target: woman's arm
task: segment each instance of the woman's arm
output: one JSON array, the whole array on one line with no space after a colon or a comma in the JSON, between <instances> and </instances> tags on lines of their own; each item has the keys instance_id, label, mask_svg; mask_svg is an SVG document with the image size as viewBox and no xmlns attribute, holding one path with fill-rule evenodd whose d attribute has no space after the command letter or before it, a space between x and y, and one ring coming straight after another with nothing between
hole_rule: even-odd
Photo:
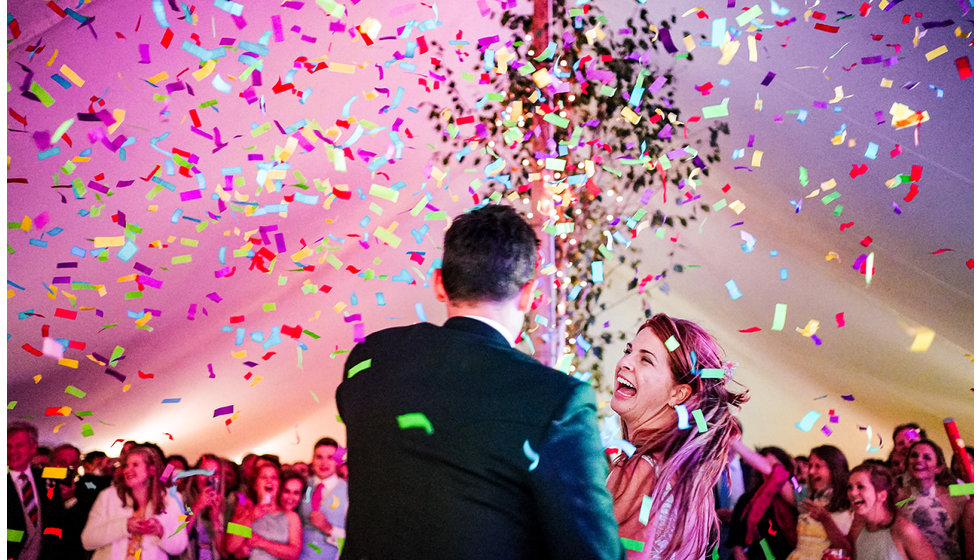
<instances>
[{"instance_id":1,"label":"woman's arm","mask_svg":"<svg viewBox=\"0 0 980 560\"><path fill-rule=\"evenodd\" d=\"M772 465L762 455L745 445L740 438L735 438L732 443L732 447L744 461L757 471L764 476L769 476L772 472Z\"/></svg>"},{"instance_id":2,"label":"woman's arm","mask_svg":"<svg viewBox=\"0 0 980 560\"><path fill-rule=\"evenodd\" d=\"M289 539L287 543L279 543L271 541L257 534L253 534L252 543L253 547L263 549L271 555L283 560L296 560L300 555L302 548L302 525L299 517L297 513L293 511L288 511L287 516L289 524Z\"/></svg>"},{"instance_id":3,"label":"woman's arm","mask_svg":"<svg viewBox=\"0 0 980 560\"><path fill-rule=\"evenodd\" d=\"M108 545L119 540L128 538L129 533L127 523L133 512L123 507L116 494L116 489L112 485L99 493L89 513L89 517L81 534L81 540L84 548L91 551Z\"/></svg>"},{"instance_id":4,"label":"woman's arm","mask_svg":"<svg viewBox=\"0 0 980 560\"><path fill-rule=\"evenodd\" d=\"M223 552L235 558L246 558L249 554L249 539L240 535L235 534L226 531L222 542ZM236 524L251 527L252 521L252 505L236 505L232 522Z\"/></svg>"},{"instance_id":5,"label":"woman's arm","mask_svg":"<svg viewBox=\"0 0 980 560\"><path fill-rule=\"evenodd\" d=\"M813 519L821 523L830 542L830 548L838 548L845 549L851 555L853 555L853 547L850 540L844 530L839 527L835 521L832 514L823 506L809 500L804 500L804 504L807 504L806 510ZM849 531L850 523L847 528Z\"/></svg>"},{"instance_id":6,"label":"woman's arm","mask_svg":"<svg viewBox=\"0 0 980 560\"><path fill-rule=\"evenodd\" d=\"M936 552L920 531L913 523L902 517L897 516L891 530L892 538L896 546L905 558L909 560L937 560Z\"/></svg>"}]
</instances>

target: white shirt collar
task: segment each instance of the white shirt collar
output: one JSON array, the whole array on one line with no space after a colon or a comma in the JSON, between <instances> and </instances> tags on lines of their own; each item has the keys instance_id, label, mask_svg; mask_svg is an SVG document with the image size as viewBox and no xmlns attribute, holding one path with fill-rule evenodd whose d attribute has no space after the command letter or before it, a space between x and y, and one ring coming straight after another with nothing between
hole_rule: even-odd
<instances>
[{"instance_id":1,"label":"white shirt collar","mask_svg":"<svg viewBox=\"0 0 980 560\"><path fill-rule=\"evenodd\" d=\"M480 321L492 327L504 337L512 348L515 346L514 341L516 338L504 325L492 319L485 317L473 315L464 315L462 316Z\"/></svg>"}]
</instances>

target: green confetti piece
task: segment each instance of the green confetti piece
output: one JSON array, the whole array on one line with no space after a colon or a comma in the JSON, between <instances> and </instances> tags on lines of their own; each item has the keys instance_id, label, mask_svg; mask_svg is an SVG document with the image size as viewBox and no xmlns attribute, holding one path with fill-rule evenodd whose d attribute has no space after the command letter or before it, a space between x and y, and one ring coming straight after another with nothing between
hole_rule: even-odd
<instances>
[{"instance_id":1,"label":"green confetti piece","mask_svg":"<svg viewBox=\"0 0 980 560\"><path fill-rule=\"evenodd\" d=\"M446 211L437 211L435 212L427 212L424 219L427 221L432 220L446 221Z\"/></svg>"},{"instance_id":2,"label":"green confetti piece","mask_svg":"<svg viewBox=\"0 0 980 560\"><path fill-rule=\"evenodd\" d=\"M276 311L276 307L277 307L275 302L272 302L268 303L264 303L262 306L262 310L268 312L272 311Z\"/></svg>"},{"instance_id":3,"label":"green confetti piece","mask_svg":"<svg viewBox=\"0 0 980 560\"><path fill-rule=\"evenodd\" d=\"M307 542L309 543L306 543L312 550L318 554L320 554L322 550L312 542Z\"/></svg>"},{"instance_id":4,"label":"green confetti piece","mask_svg":"<svg viewBox=\"0 0 980 560\"><path fill-rule=\"evenodd\" d=\"M765 539L760 539L760 546L764 553L766 560L776 560L771 550L769 545Z\"/></svg>"},{"instance_id":5,"label":"green confetti piece","mask_svg":"<svg viewBox=\"0 0 980 560\"><path fill-rule=\"evenodd\" d=\"M91 426L91 424L85 423L87 424L82 424L81 429L81 435L84 437L89 437L94 435L94 431Z\"/></svg>"},{"instance_id":6,"label":"green confetti piece","mask_svg":"<svg viewBox=\"0 0 980 560\"><path fill-rule=\"evenodd\" d=\"M371 367L372 359L369 358L353 366L348 370L347 374L347 378L350 378L362 371Z\"/></svg>"},{"instance_id":7,"label":"green confetti piece","mask_svg":"<svg viewBox=\"0 0 980 560\"><path fill-rule=\"evenodd\" d=\"M702 115L704 119L724 117L729 115L728 106L729 98L724 98L720 104L712 106L706 106L702 108Z\"/></svg>"},{"instance_id":8,"label":"green confetti piece","mask_svg":"<svg viewBox=\"0 0 980 560\"><path fill-rule=\"evenodd\" d=\"M827 205L841 196L840 192L835 191L823 197L821 200L823 204Z\"/></svg>"},{"instance_id":9,"label":"green confetti piece","mask_svg":"<svg viewBox=\"0 0 980 560\"><path fill-rule=\"evenodd\" d=\"M743 27L754 19L763 14L763 12L757 3L756 5L749 9L741 12L739 14L735 19L739 27Z\"/></svg>"},{"instance_id":10,"label":"green confetti piece","mask_svg":"<svg viewBox=\"0 0 980 560\"><path fill-rule=\"evenodd\" d=\"M707 431L707 425L702 412L699 408L691 413L695 421L699 433L703 433Z\"/></svg>"},{"instance_id":11,"label":"green confetti piece","mask_svg":"<svg viewBox=\"0 0 980 560\"><path fill-rule=\"evenodd\" d=\"M234 535L241 536L245 538L251 538L252 534L252 529L248 526L238 524L233 522L229 522L226 529L226 533Z\"/></svg>"},{"instance_id":12,"label":"green confetti piece","mask_svg":"<svg viewBox=\"0 0 980 560\"><path fill-rule=\"evenodd\" d=\"M914 498L915 497L910 497L908 498L900 501L896 503L896 507L900 508L901 507L902 507L913 500Z\"/></svg>"},{"instance_id":13,"label":"green confetti piece","mask_svg":"<svg viewBox=\"0 0 980 560\"><path fill-rule=\"evenodd\" d=\"M700 376L704 379L722 379L724 376L724 370L720 368L705 368L700 371Z\"/></svg>"},{"instance_id":14,"label":"green confetti piece","mask_svg":"<svg viewBox=\"0 0 980 560\"><path fill-rule=\"evenodd\" d=\"M799 181L802 186L807 186L809 182L808 171L805 167L799 167Z\"/></svg>"},{"instance_id":15,"label":"green confetti piece","mask_svg":"<svg viewBox=\"0 0 980 560\"><path fill-rule=\"evenodd\" d=\"M117 364L118 360L124 353L124 348L120 346L116 346L113 350L109 361L109 365L114 366Z\"/></svg>"},{"instance_id":16,"label":"green confetti piece","mask_svg":"<svg viewBox=\"0 0 980 560\"><path fill-rule=\"evenodd\" d=\"M43 89L40 85L35 82L32 82L29 88L31 93L37 96L42 103L47 108L51 107L55 101L48 92Z\"/></svg>"},{"instance_id":17,"label":"green confetti piece","mask_svg":"<svg viewBox=\"0 0 980 560\"><path fill-rule=\"evenodd\" d=\"M188 263L192 261L192 255L180 255L172 257L171 262L173 264L184 264Z\"/></svg>"},{"instance_id":18,"label":"green confetti piece","mask_svg":"<svg viewBox=\"0 0 980 560\"><path fill-rule=\"evenodd\" d=\"M18 401L10 401L7 406L8 410L13 410L16 405L17 405Z\"/></svg>"},{"instance_id":19,"label":"green confetti piece","mask_svg":"<svg viewBox=\"0 0 980 560\"><path fill-rule=\"evenodd\" d=\"M93 416L93 412L91 411L79 411L75 412L75 415L79 417L89 417Z\"/></svg>"},{"instance_id":20,"label":"green confetti piece","mask_svg":"<svg viewBox=\"0 0 980 560\"><path fill-rule=\"evenodd\" d=\"M787 304L777 303L775 307L773 322L771 330L778 331L783 331L785 324L787 309Z\"/></svg>"},{"instance_id":21,"label":"green confetti piece","mask_svg":"<svg viewBox=\"0 0 980 560\"><path fill-rule=\"evenodd\" d=\"M631 539L621 537L620 539L623 546L626 550L637 551L642 551L645 546L643 542Z\"/></svg>"},{"instance_id":22,"label":"green confetti piece","mask_svg":"<svg viewBox=\"0 0 980 560\"><path fill-rule=\"evenodd\" d=\"M7 528L7 542L21 542L23 538L25 531L11 529Z\"/></svg>"},{"instance_id":23,"label":"green confetti piece","mask_svg":"<svg viewBox=\"0 0 980 560\"><path fill-rule=\"evenodd\" d=\"M79 398L83 398L87 395L85 392L71 385L70 385L65 388L65 393L70 394Z\"/></svg>"},{"instance_id":24,"label":"green confetti piece","mask_svg":"<svg viewBox=\"0 0 980 560\"><path fill-rule=\"evenodd\" d=\"M641 506L638 519L640 523L646 526L649 520L650 515L652 510L653 500L651 496L645 495L642 498Z\"/></svg>"},{"instance_id":25,"label":"green confetti piece","mask_svg":"<svg viewBox=\"0 0 980 560\"><path fill-rule=\"evenodd\" d=\"M408 413L400 415L397 418L398 425L402 429L419 428L424 430L430 436L433 432L433 428L431 423L424 414L415 412L417 413Z\"/></svg>"},{"instance_id":26,"label":"green confetti piece","mask_svg":"<svg viewBox=\"0 0 980 560\"><path fill-rule=\"evenodd\" d=\"M133 299L142 298L143 296L143 292L139 291L132 291L124 294L124 299L128 299L126 300Z\"/></svg>"},{"instance_id":27,"label":"green confetti piece","mask_svg":"<svg viewBox=\"0 0 980 560\"><path fill-rule=\"evenodd\" d=\"M664 340L664 345L669 352L672 352L677 349L680 345L676 339L672 334L665 342Z\"/></svg>"},{"instance_id":28,"label":"green confetti piece","mask_svg":"<svg viewBox=\"0 0 980 560\"><path fill-rule=\"evenodd\" d=\"M960 496L970 495L974 495L974 483L963 483L961 484L953 484L948 487L949 491L951 497Z\"/></svg>"}]
</instances>

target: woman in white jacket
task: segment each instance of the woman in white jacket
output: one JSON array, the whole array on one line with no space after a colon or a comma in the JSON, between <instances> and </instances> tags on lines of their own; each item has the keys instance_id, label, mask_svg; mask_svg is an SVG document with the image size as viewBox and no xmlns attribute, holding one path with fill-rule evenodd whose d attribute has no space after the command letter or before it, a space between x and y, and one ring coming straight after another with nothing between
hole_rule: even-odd
<instances>
[{"instance_id":1,"label":"woman in white jacket","mask_svg":"<svg viewBox=\"0 0 980 560\"><path fill-rule=\"evenodd\" d=\"M134 446L123 458L123 467L116 473L113 485L100 493L91 510L81 537L84 549L96 551L92 560L167 560L168 556L181 553L187 545L187 532L179 526L180 506L174 497L167 493L160 479L162 471L162 460L154 450L143 446Z\"/></svg>"}]
</instances>

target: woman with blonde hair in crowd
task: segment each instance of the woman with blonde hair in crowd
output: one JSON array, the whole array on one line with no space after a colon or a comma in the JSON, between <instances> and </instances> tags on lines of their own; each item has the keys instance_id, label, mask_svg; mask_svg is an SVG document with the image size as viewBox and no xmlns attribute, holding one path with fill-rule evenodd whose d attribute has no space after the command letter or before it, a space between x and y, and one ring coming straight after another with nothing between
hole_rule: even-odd
<instances>
[{"instance_id":1,"label":"woman with blonde hair in crowd","mask_svg":"<svg viewBox=\"0 0 980 560\"><path fill-rule=\"evenodd\" d=\"M169 555L181 554L187 545L187 533L179 528L180 505L176 499L167 493L160 479L163 469L161 456L149 447L135 445L122 458L122 467L117 469L112 486L102 491L94 502L81 537L84 549L96 551L91 560L167 560Z\"/></svg>"},{"instance_id":2,"label":"woman with blonde hair in crowd","mask_svg":"<svg viewBox=\"0 0 980 560\"><path fill-rule=\"evenodd\" d=\"M936 554L929 543L915 525L898 515L896 504L897 489L888 467L872 462L865 462L852 470L849 477L848 494L854 517L848 536L854 547L854 560L936 560Z\"/></svg>"},{"instance_id":3,"label":"woman with blonde hair in crowd","mask_svg":"<svg viewBox=\"0 0 980 560\"><path fill-rule=\"evenodd\" d=\"M616 366L616 382L611 407L621 418L624 439L636 447L632 455L620 454L613 462L607 485L612 493L620 537L638 542L627 547L629 557L659 560L702 560L718 536L718 518L714 508L713 488L730 458L730 446L738 431L731 409L747 401L748 391L732 392L725 385L731 378L732 367L723 360L721 350L715 339L694 322L658 314L644 322Z\"/></svg>"}]
</instances>

